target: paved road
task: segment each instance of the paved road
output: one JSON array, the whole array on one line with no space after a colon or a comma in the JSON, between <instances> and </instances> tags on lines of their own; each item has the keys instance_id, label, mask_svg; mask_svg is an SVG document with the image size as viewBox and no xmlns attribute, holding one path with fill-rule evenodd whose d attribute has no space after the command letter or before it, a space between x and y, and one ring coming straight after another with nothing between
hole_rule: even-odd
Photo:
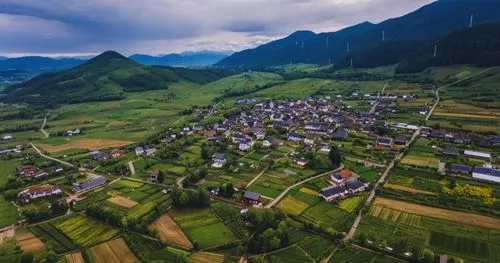
<instances>
[{"instance_id":1,"label":"paved road","mask_svg":"<svg viewBox=\"0 0 500 263\"><path fill-rule=\"evenodd\" d=\"M385 85L384 86L381 91L378 92L377 99L376 101L370 110L370 113L373 113L375 111L376 107L379 103L380 102L380 98L381 94L383 94L385 90L389 83L389 81L386 81Z\"/></svg>"},{"instance_id":2,"label":"paved road","mask_svg":"<svg viewBox=\"0 0 500 263\"><path fill-rule=\"evenodd\" d=\"M42 125L40 130L45 136L45 138L49 138L49 133L47 133L44 129L45 126L47 121L47 116L45 116L44 119L44 121Z\"/></svg>"},{"instance_id":3,"label":"paved road","mask_svg":"<svg viewBox=\"0 0 500 263\"><path fill-rule=\"evenodd\" d=\"M32 148L41 156L47 159L49 159L58 162L62 164L73 168L75 167L74 165L64 161L48 156L43 153L32 143L31 144Z\"/></svg>"},{"instance_id":4,"label":"paved road","mask_svg":"<svg viewBox=\"0 0 500 263\"><path fill-rule=\"evenodd\" d=\"M131 176L135 175L136 172L135 169L133 162L135 161L130 161L126 164L128 164L129 169L131 173Z\"/></svg>"},{"instance_id":5,"label":"paved road","mask_svg":"<svg viewBox=\"0 0 500 263\"><path fill-rule=\"evenodd\" d=\"M270 208L277 204L290 190L298 186L310 181L320 178L324 176L335 172L340 170L344 168L344 167L343 163L341 166L336 169L319 175L306 179L295 184L289 187L284 191L277 197L271 202L264 207L269 208Z\"/></svg>"}]
</instances>

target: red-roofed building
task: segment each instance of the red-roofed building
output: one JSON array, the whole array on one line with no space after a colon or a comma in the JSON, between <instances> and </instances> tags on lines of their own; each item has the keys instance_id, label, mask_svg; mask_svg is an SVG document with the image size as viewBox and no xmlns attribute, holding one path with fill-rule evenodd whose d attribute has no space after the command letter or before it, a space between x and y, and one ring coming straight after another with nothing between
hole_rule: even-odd
<instances>
[{"instance_id":1,"label":"red-roofed building","mask_svg":"<svg viewBox=\"0 0 500 263\"><path fill-rule=\"evenodd\" d=\"M38 171L38 168L34 166L30 165L27 165L19 167L18 166L17 171L19 176L24 178L27 177L31 177L35 176Z\"/></svg>"},{"instance_id":2,"label":"red-roofed building","mask_svg":"<svg viewBox=\"0 0 500 263\"><path fill-rule=\"evenodd\" d=\"M54 186L35 186L26 189L20 192L18 196L20 197L23 202L27 203L33 200L40 198L53 196L62 194L62 190L52 187Z\"/></svg>"},{"instance_id":3,"label":"red-roofed building","mask_svg":"<svg viewBox=\"0 0 500 263\"><path fill-rule=\"evenodd\" d=\"M358 176L351 171L347 169L344 169L339 172L335 173L330 177L332 181L339 184L348 181L356 181L358 178Z\"/></svg>"},{"instance_id":4,"label":"red-roofed building","mask_svg":"<svg viewBox=\"0 0 500 263\"><path fill-rule=\"evenodd\" d=\"M122 155L126 154L126 150L120 149L116 149L114 150L110 153L113 158L117 158L121 156Z\"/></svg>"},{"instance_id":5,"label":"red-roofed building","mask_svg":"<svg viewBox=\"0 0 500 263\"><path fill-rule=\"evenodd\" d=\"M216 131L210 130L202 130L204 131L199 131L198 134L203 136L206 137L214 137L216 135Z\"/></svg>"}]
</instances>

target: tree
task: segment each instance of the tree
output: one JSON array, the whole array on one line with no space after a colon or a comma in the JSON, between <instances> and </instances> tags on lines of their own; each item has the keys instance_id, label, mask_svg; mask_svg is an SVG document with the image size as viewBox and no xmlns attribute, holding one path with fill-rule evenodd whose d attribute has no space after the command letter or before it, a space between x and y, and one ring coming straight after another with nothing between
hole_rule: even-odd
<instances>
[{"instance_id":1,"label":"tree","mask_svg":"<svg viewBox=\"0 0 500 263\"><path fill-rule=\"evenodd\" d=\"M201 147L201 157L206 160L211 158L209 157L211 157L209 152L208 145L205 143L203 143Z\"/></svg>"},{"instance_id":2,"label":"tree","mask_svg":"<svg viewBox=\"0 0 500 263\"><path fill-rule=\"evenodd\" d=\"M16 190L12 189L10 190L8 190L4 192L4 198L9 201L12 201L16 199L18 195Z\"/></svg>"},{"instance_id":3,"label":"tree","mask_svg":"<svg viewBox=\"0 0 500 263\"><path fill-rule=\"evenodd\" d=\"M203 188L199 188L197 191L199 204L201 207L206 207L210 206L211 200L210 194L209 194L207 190Z\"/></svg>"},{"instance_id":4,"label":"tree","mask_svg":"<svg viewBox=\"0 0 500 263\"><path fill-rule=\"evenodd\" d=\"M23 253L22 253L20 257L20 261L18 262L23 263L33 263L34 259L34 257L33 253L25 252Z\"/></svg>"},{"instance_id":5,"label":"tree","mask_svg":"<svg viewBox=\"0 0 500 263\"><path fill-rule=\"evenodd\" d=\"M358 235L358 240L360 244L360 245L365 246L366 246L367 237L366 236L364 233L360 233L359 237Z\"/></svg>"},{"instance_id":6,"label":"tree","mask_svg":"<svg viewBox=\"0 0 500 263\"><path fill-rule=\"evenodd\" d=\"M57 255L54 251L50 250L46 255L45 259L45 263L57 263L58 259Z\"/></svg>"},{"instance_id":7,"label":"tree","mask_svg":"<svg viewBox=\"0 0 500 263\"><path fill-rule=\"evenodd\" d=\"M432 250L428 249L424 249L423 254L423 262L428 263L433 263L435 258L434 252Z\"/></svg>"},{"instance_id":8,"label":"tree","mask_svg":"<svg viewBox=\"0 0 500 263\"><path fill-rule=\"evenodd\" d=\"M342 157L339 149L337 149L339 148L335 146L333 147L332 147L329 153L329 158L333 166L339 167L341 165L342 161Z\"/></svg>"},{"instance_id":9,"label":"tree","mask_svg":"<svg viewBox=\"0 0 500 263\"><path fill-rule=\"evenodd\" d=\"M164 172L160 170L157 178L158 183L160 183L160 184L164 182L165 177Z\"/></svg>"},{"instance_id":10,"label":"tree","mask_svg":"<svg viewBox=\"0 0 500 263\"><path fill-rule=\"evenodd\" d=\"M199 169L199 177L202 178L206 178L206 177L208 174L208 169L205 167L203 167Z\"/></svg>"},{"instance_id":11,"label":"tree","mask_svg":"<svg viewBox=\"0 0 500 263\"><path fill-rule=\"evenodd\" d=\"M222 184L219 188L220 190L222 195L226 197L231 197L234 193L235 192L233 184L230 182Z\"/></svg>"}]
</instances>

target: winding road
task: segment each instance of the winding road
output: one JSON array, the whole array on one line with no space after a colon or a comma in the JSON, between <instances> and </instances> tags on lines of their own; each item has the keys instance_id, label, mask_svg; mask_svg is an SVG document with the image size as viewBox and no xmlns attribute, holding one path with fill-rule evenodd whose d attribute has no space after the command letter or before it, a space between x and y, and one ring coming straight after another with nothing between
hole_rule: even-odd
<instances>
[{"instance_id":1,"label":"winding road","mask_svg":"<svg viewBox=\"0 0 500 263\"><path fill-rule=\"evenodd\" d=\"M49 138L49 133L47 133L44 129L45 126L47 121L47 116L45 115L43 124L42 125L40 131L44 134L45 138L45 139Z\"/></svg>"}]
</instances>

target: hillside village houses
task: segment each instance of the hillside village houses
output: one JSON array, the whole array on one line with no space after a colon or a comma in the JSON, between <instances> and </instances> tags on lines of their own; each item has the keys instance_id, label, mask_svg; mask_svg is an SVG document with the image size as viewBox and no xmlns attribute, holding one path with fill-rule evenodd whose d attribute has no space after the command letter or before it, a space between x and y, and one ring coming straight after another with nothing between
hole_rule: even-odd
<instances>
[{"instance_id":1,"label":"hillside village houses","mask_svg":"<svg viewBox=\"0 0 500 263\"><path fill-rule=\"evenodd\" d=\"M18 194L20 200L24 203L28 203L34 200L41 198L62 195L63 192L59 189L52 186L34 186L26 189L22 191Z\"/></svg>"}]
</instances>

